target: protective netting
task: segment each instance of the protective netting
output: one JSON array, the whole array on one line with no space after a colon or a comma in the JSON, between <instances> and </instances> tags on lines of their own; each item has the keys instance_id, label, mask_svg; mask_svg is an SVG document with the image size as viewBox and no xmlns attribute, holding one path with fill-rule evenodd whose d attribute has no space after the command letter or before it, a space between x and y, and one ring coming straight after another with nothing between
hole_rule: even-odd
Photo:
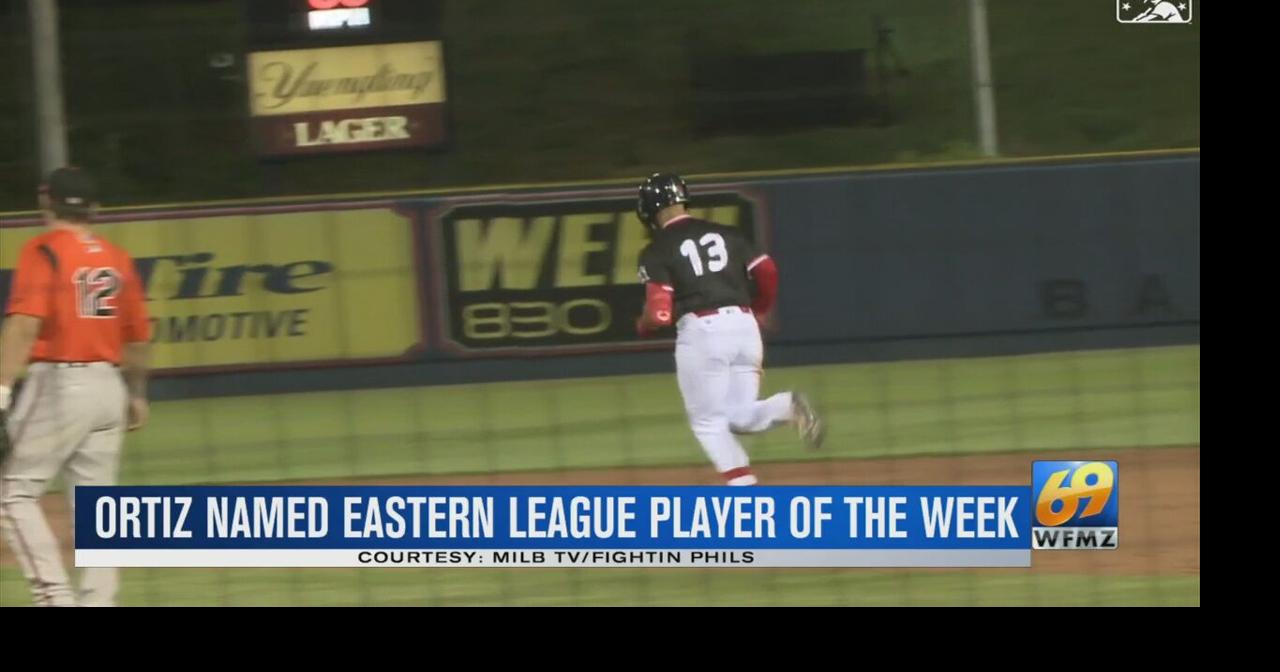
<instances>
[{"instance_id":1,"label":"protective netting","mask_svg":"<svg viewBox=\"0 0 1280 672\"><path fill-rule=\"evenodd\" d=\"M357 154L261 163L249 148L244 60L249 38L241 2L92 3L63 0L63 51L72 155L101 178L108 205L431 188L459 196L461 186L626 177L625 190L593 184L554 199L559 203L606 199L609 206L550 212L476 211L482 236L517 221L500 264L443 235L446 205L508 206L507 198L278 201L108 213L103 232L146 263L161 366L150 428L127 439L119 480L124 484L363 483L458 484L718 484L689 429L667 349L616 351L615 323L629 327L640 293L626 242L639 225L624 214L632 180L659 167L693 173L975 158L967 12L963 2L829 2L445 2L441 8L455 143L439 152ZM1199 605L1200 415L1198 155L1191 190L1162 200L1169 183L1144 169L1077 180L1074 167L1038 187L1032 165L957 173L902 197L897 173L869 177L855 199L819 201L801 218L770 185L805 178L765 175L718 215L764 232L783 272L781 322L767 338L764 393L799 388L814 398L831 428L824 451L807 453L789 428L743 439L765 484L1026 484L1035 459L1115 459L1121 471L1120 549L1106 552L1036 552L1031 570L483 569L252 570L244 569L141 569L122 572L122 605ZM1199 27L1130 32L1103 5L988 2L1003 151L1022 156L1192 146L1199 144ZM717 91L697 85L714 74L694 67L730 55L804 52L861 49L866 82L854 124L717 134ZM35 170L27 17L14 2L0 130L16 153L0 157L0 207L32 208ZM4 220L0 265L7 274L38 220L18 213ZM0 589L4 606L30 603L12 548L1 546ZM522 349L521 332L542 346L593 344L593 321L608 313L606 349L582 354ZM59 481L42 500L53 530L71 548L67 508ZM883 315L910 325L915 314L945 315L916 330L858 326ZM842 279L844 262L880 276L864 284ZM538 238L539 216L555 223L544 247L521 257ZM945 234L913 238L920 217L934 218ZM1025 290L1026 304L995 298L1006 283ZM987 227L974 238L946 218ZM573 221L594 231L572 242Z\"/></svg>"}]
</instances>

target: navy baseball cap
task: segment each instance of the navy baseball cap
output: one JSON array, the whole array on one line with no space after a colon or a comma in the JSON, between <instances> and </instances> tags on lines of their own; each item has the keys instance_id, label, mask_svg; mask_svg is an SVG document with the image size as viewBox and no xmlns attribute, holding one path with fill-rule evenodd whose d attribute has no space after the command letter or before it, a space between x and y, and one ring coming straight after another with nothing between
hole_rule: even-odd
<instances>
[{"instance_id":1,"label":"navy baseball cap","mask_svg":"<svg viewBox=\"0 0 1280 672\"><path fill-rule=\"evenodd\" d=\"M97 187L91 176L81 169L72 167L65 167L54 170L49 176L43 186L43 190L55 208L80 209L88 210L89 206L97 202Z\"/></svg>"}]
</instances>

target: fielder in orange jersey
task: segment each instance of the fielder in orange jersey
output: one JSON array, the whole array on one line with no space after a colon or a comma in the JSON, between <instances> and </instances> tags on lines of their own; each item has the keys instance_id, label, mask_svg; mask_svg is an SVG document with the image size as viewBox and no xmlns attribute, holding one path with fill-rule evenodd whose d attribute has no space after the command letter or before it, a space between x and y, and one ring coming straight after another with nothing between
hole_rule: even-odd
<instances>
[{"instance_id":1,"label":"fielder in orange jersey","mask_svg":"<svg viewBox=\"0 0 1280 672\"><path fill-rule=\"evenodd\" d=\"M146 396L150 330L143 289L129 254L91 232L88 225L97 203L94 181L79 169L65 168L53 171L39 195L47 230L25 244L20 253L0 337L0 450L10 448L0 467L0 526L7 546L16 556L38 606L112 606L117 592L118 574L114 568L87 568L82 571L78 591L73 590L58 542L40 508L40 499L56 476L64 473L73 512L75 485L115 485L124 431L141 428L150 413ZM27 375L13 405L13 385L25 367Z\"/></svg>"}]
</instances>

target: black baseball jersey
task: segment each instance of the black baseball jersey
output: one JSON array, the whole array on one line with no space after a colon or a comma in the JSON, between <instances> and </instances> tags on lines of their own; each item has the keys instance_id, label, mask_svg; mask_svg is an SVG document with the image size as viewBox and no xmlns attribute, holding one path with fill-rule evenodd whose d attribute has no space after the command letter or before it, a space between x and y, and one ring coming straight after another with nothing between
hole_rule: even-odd
<instances>
[{"instance_id":1,"label":"black baseball jersey","mask_svg":"<svg viewBox=\"0 0 1280 672\"><path fill-rule=\"evenodd\" d=\"M755 246L738 229L682 215L654 234L654 238L641 253L639 273L642 282L655 282L671 287L674 295L675 317L689 312L731 306L750 306L752 302L752 286L747 267L762 256Z\"/></svg>"}]
</instances>

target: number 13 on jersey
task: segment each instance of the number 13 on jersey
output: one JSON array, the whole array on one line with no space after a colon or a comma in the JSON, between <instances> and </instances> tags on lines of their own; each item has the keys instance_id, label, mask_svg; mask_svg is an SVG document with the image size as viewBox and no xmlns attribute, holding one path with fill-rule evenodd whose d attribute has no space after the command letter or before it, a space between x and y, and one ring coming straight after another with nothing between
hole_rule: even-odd
<instances>
[{"instance_id":1,"label":"number 13 on jersey","mask_svg":"<svg viewBox=\"0 0 1280 672\"><path fill-rule=\"evenodd\" d=\"M696 276L702 276L704 272L702 252L706 253L707 260L706 269L713 273L723 270L728 265L728 252L723 237L716 233L707 233L701 237L697 243L692 239L685 239L680 246L680 251L689 261Z\"/></svg>"}]
</instances>

